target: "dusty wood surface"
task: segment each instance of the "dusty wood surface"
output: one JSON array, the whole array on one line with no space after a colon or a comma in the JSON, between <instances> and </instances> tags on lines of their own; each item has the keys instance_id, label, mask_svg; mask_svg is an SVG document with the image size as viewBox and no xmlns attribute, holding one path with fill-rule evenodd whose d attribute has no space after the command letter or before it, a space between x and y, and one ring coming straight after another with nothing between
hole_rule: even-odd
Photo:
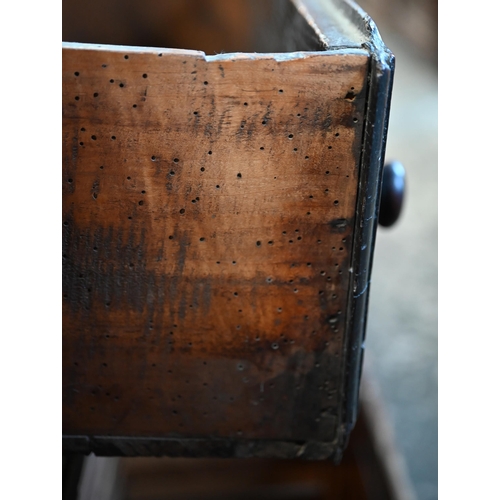
<instances>
[{"instance_id":1,"label":"dusty wood surface","mask_svg":"<svg viewBox=\"0 0 500 500\"><path fill-rule=\"evenodd\" d=\"M205 58L202 53L182 51L97 50L65 47L63 57L63 434L334 441L342 402L341 380L345 351L345 319L350 280L351 239L354 220L368 59L363 51L303 54L297 57L249 56Z\"/></svg>"}]
</instances>

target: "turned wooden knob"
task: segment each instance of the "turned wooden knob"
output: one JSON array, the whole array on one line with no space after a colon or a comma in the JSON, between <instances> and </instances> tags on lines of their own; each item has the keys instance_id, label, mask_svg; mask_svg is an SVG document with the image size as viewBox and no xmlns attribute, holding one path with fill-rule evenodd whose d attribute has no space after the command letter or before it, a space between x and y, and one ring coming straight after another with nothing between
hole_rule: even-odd
<instances>
[{"instance_id":1,"label":"turned wooden knob","mask_svg":"<svg viewBox=\"0 0 500 500\"><path fill-rule=\"evenodd\" d=\"M381 200L379 218L379 224L384 227L390 227L396 222L399 217L402 208L404 196L406 180L405 181L406 173L402 164L397 161L393 161L384 166L383 174Z\"/></svg>"}]
</instances>

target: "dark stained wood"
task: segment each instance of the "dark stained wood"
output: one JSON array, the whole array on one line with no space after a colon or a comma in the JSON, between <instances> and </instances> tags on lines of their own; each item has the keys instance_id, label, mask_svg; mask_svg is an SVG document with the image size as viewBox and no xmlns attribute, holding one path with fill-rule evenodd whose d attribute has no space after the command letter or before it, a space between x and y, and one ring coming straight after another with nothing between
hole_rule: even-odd
<instances>
[{"instance_id":1,"label":"dark stained wood","mask_svg":"<svg viewBox=\"0 0 500 500\"><path fill-rule=\"evenodd\" d=\"M169 51L154 53L68 48L64 51L64 365L64 419L66 432L127 435L240 436L267 439L334 439L334 420L340 402L334 388L339 386L349 272L350 241L354 214L367 58L365 54L313 55L281 61L265 56L206 61L201 54Z\"/></svg>"},{"instance_id":2,"label":"dark stained wood","mask_svg":"<svg viewBox=\"0 0 500 500\"><path fill-rule=\"evenodd\" d=\"M263 459L224 459L134 458L121 458L116 467L116 458L88 457L86 464L91 470L109 469L110 473L98 477L85 474L80 491L108 491L115 485L111 498L131 500L162 499L167 500L246 499L363 500L414 500L415 496L407 481L402 462L387 431L388 422L384 415L379 414L383 408L373 409L374 404L379 407L382 400L367 401L366 378L364 374L365 385L361 395L360 414L340 464L335 465L330 461ZM83 496L81 500L93 498Z\"/></svg>"},{"instance_id":3,"label":"dark stained wood","mask_svg":"<svg viewBox=\"0 0 500 500\"><path fill-rule=\"evenodd\" d=\"M70 449L105 454L143 454L249 456L301 456L321 459L336 454L346 443L346 377L357 377L349 352L361 349L352 338L352 301L363 294L352 282L360 276L367 280L367 267L357 272L353 238L364 203L359 196L371 53L358 47L282 54L224 54L209 56L197 51L67 43L63 48L63 431Z\"/></svg>"}]
</instances>

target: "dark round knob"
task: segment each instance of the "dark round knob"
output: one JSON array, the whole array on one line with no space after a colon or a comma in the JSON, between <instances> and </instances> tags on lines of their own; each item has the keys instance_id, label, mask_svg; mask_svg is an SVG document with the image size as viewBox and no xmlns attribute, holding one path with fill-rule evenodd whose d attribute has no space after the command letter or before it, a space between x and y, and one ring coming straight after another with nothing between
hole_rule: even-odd
<instances>
[{"instance_id":1,"label":"dark round knob","mask_svg":"<svg viewBox=\"0 0 500 500\"><path fill-rule=\"evenodd\" d=\"M397 220L400 214L402 208L406 182L405 179L406 174L403 165L397 161L393 161L384 166L383 174L381 200L380 206L379 221L379 225L386 227L392 226Z\"/></svg>"}]
</instances>

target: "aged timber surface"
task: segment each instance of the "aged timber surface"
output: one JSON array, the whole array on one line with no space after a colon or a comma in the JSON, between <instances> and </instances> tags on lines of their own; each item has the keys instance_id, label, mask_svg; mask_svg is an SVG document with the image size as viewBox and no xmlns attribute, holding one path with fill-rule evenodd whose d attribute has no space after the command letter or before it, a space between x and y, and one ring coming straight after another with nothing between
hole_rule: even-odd
<instances>
[{"instance_id":1,"label":"aged timber surface","mask_svg":"<svg viewBox=\"0 0 500 500\"><path fill-rule=\"evenodd\" d=\"M205 58L202 53L183 51L94 50L66 47L63 54L63 434L149 437L223 438L332 441L335 437L341 404L340 383L345 345L345 324L365 96L368 55L362 51L311 53L298 56L247 56Z\"/></svg>"}]
</instances>

